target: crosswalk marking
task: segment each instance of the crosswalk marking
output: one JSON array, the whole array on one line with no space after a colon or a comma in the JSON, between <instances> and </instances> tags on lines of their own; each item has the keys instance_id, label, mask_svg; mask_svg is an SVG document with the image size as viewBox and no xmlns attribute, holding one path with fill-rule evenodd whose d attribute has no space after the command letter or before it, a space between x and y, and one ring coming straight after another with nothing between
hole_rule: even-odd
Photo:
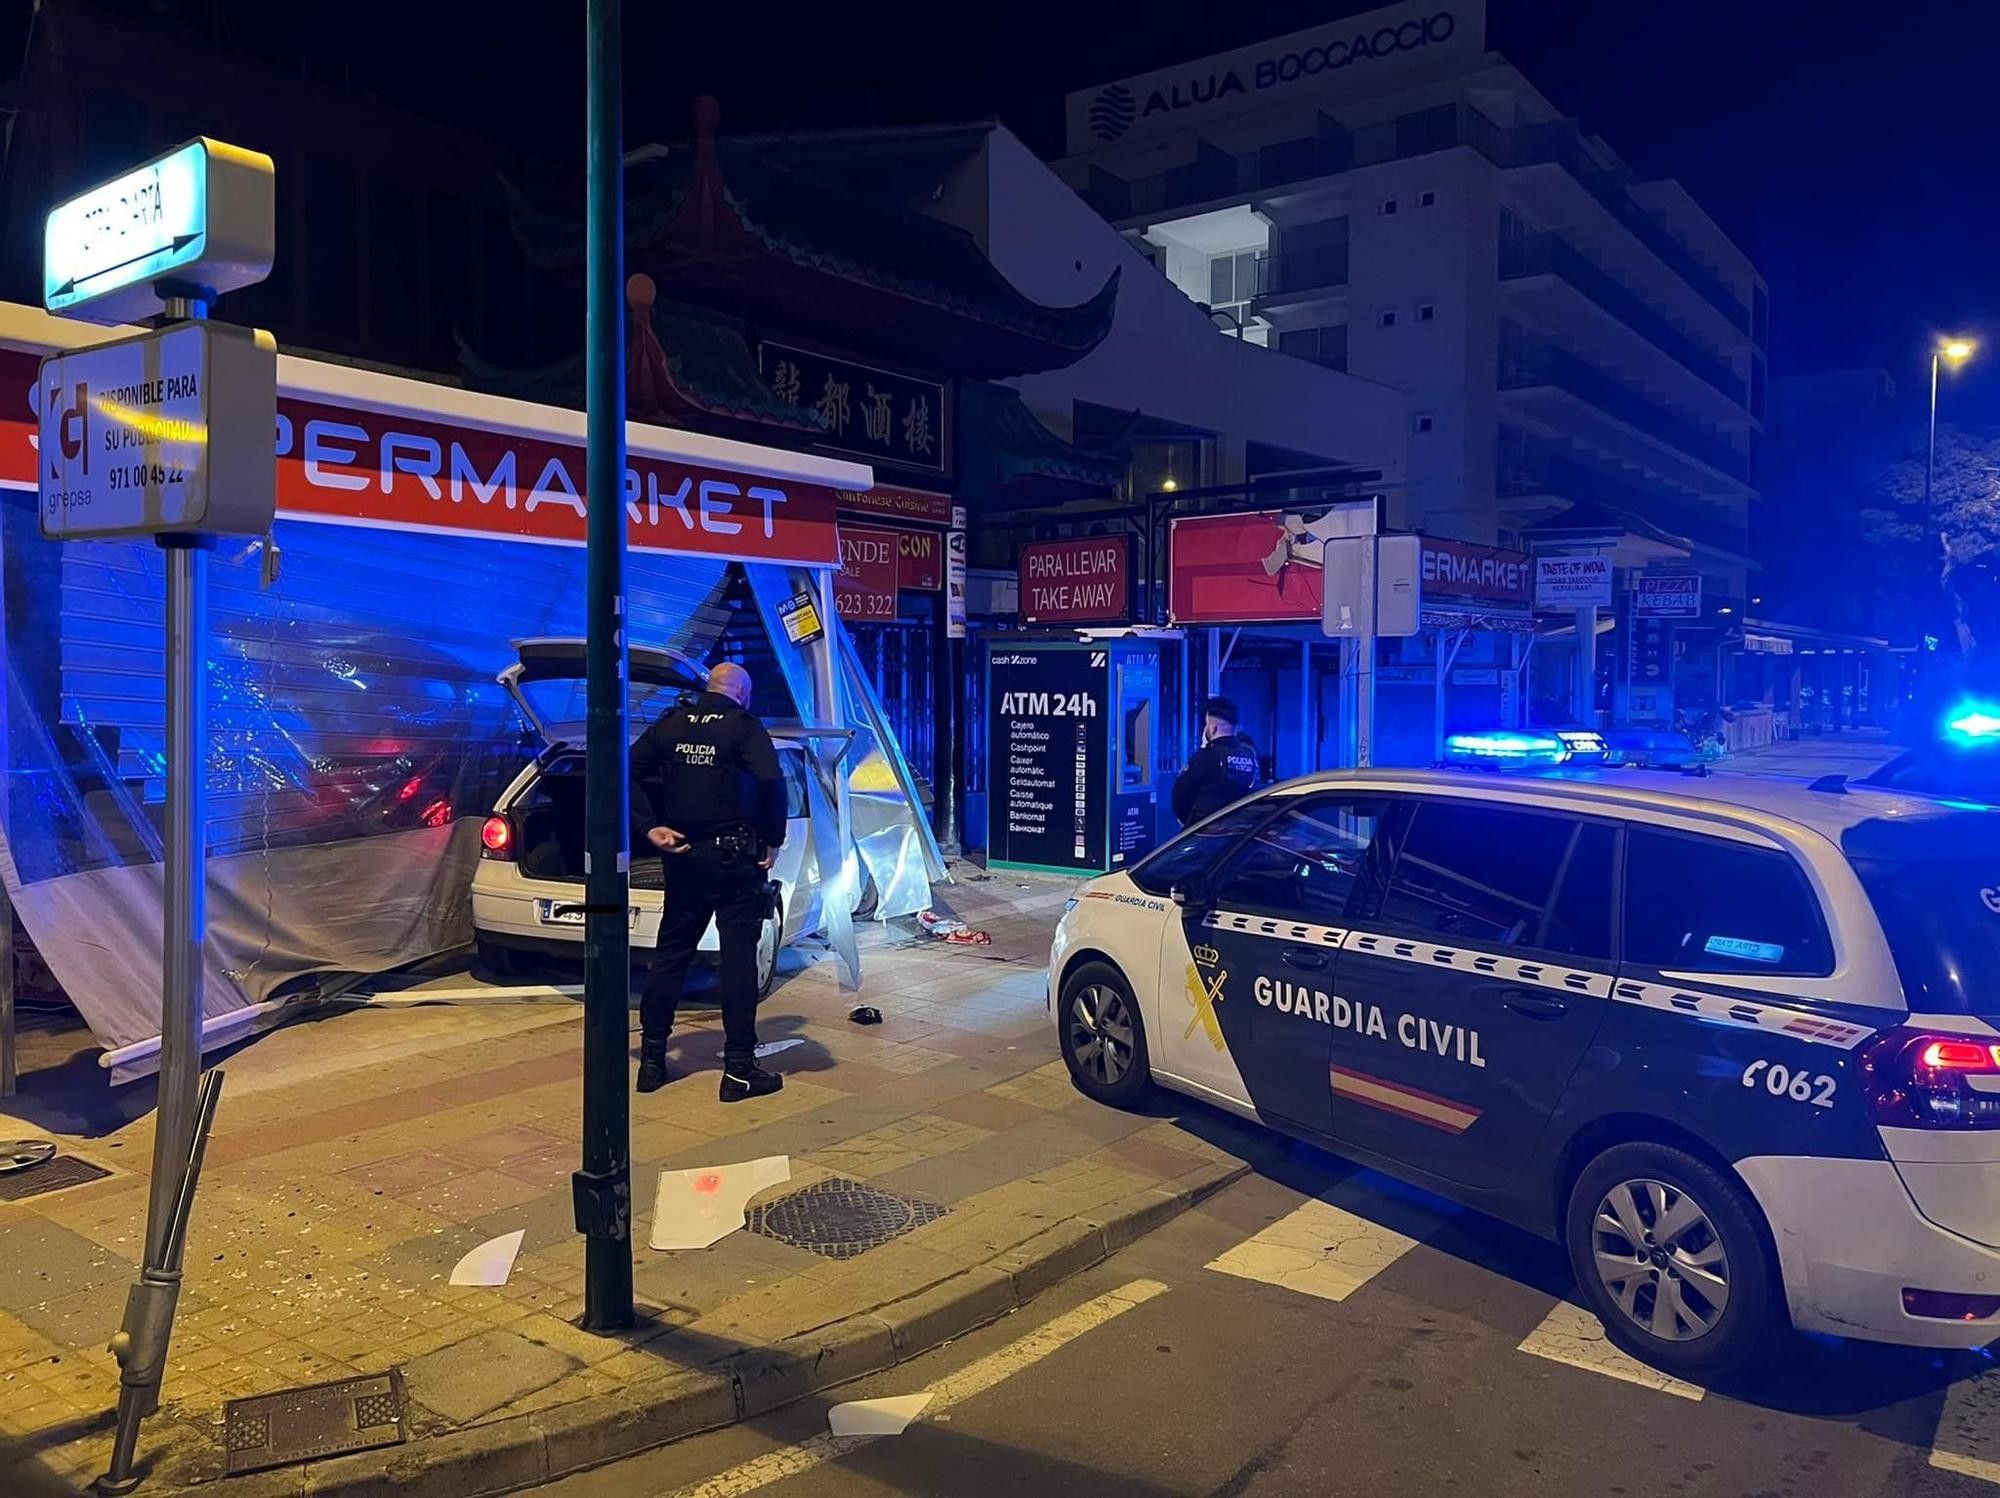
<instances>
[{"instance_id":1,"label":"crosswalk marking","mask_svg":"<svg viewBox=\"0 0 2000 1498\"><path fill-rule=\"evenodd\" d=\"M1991 1369L1957 1381L1950 1386L1937 1425L1930 1460L1930 1466L2000 1485L2000 1369Z\"/></svg>"},{"instance_id":2,"label":"crosswalk marking","mask_svg":"<svg viewBox=\"0 0 2000 1498\"><path fill-rule=\"evenodd\" d=\"M1168 1285L1143 1278L1099 1296L1056 1317L1033 1332L933 1383L922 1418L937 1419L952 1407L978 1395L1045 1358L1077 1338L1168 1291ZM838 1437L826 1432L799 1443L772 1451L725 1472L677 1490L668 1498L737 1498L843 1457L879 1438L872 1436Z\"/></svg>"},{"instance_id":3,"label":"crosswalk marking","mask_svg":"<svg viewBox=\"0 0 2000 1498\"><path fill-rule=\"evenodd\" d=\"M1705 1391L1640 1362L1615 1347L1607 1338L1601 1321L1589 1311L1568 1301L1559 1302L1519 1346L1518 1351L1694 1401L1703 1399Z\"/></svg>"},{"instance_id":4,"label":"crosswalk marking","mask_svg":"<svg viewBox=\"0 0 2000 1498\"><path fill-rule=\"evenodd\" d=\"M1210 1262L1206 1267L1236 1277L1266 1283L1335 1302L1342 1301L1416 1245L1418 1241L1317 1198L1308 1202Z\"/></svg>"}]
</instances>

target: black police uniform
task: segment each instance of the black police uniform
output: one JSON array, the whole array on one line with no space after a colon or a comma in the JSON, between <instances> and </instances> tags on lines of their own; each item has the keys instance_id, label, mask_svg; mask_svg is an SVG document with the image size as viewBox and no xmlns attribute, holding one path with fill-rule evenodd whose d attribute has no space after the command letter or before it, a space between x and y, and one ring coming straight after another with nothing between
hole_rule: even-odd
<instances>
[{"instance_id":1,"label":"black police uniform","mask_svg":"<svg viewBox=\"0 0 2000 1498\"><path fill-rule=\"evenodd\" d=\"M1258 760L1251 740L1239 734L1215 738L1196 752L1176 781L1172 796L1173 811L1183 826L1189 826L1248 794L1258 783Z\"/></svg>"},{"instance_id":2,"label":"black police uniform","mask_svg":"<svg viewBox=\"0 0 2000 1498\"><path fill-rule=\"evenodd\" d=\"M631 792L638 847L651 850L644 834L652 828L670 827L688 839L688 851L662 854L665 908L659 939L640 1010L645 1049L656 1054L670 1033L689 966L712 918L719 929L725 1075L746 1075L755 1068L756 947L769 904L762 854L783 844L786 834L786 790L771 736L753 715L723 694L704 692L664 715L635 744L631 758Z\"/></svg>"}]
</instances>

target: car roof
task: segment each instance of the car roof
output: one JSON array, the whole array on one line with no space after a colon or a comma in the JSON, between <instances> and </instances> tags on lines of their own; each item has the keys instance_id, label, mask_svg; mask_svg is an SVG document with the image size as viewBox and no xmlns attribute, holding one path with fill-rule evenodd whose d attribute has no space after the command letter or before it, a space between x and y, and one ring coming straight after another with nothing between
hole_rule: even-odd
<instances>
[{"instance_id":1,"label":"car roof","mask_svg":"<svg viewBox=\"0 0 2000 1498\"><path fill-rule=\"evenodd\" d=\"M1512 772L1396 769L1325 771L1284 782L1272 790L1291 792L1361 783L1442 794L1475 790L1489 793L1511 783L1533 788L1533 801L1562 804L1583 812L1655 812L1738 822L1747 812L1759 819L1775 818L1816 831L1838 845L1846 831L1865 822L1933 822L1995 814L1996 808L1902 790L1845 782L1839 790L1810 788L1818 782L1804 778L1725 771L1698 774L1638 768L1562 768Z\"/></svg>"}]
</instances>

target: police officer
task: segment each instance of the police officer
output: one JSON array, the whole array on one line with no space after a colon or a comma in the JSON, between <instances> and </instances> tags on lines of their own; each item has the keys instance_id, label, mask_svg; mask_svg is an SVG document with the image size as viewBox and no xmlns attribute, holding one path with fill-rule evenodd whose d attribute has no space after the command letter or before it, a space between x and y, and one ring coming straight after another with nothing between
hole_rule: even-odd
<instances>
[{"instance_id":1,"label":"police officer","mask_svg":"<svg viewBox=\"0 0 2000 1498\"><path fill-rule=\"evenodd\" d=\"M1202 745L1175 782L1172 798L1173 811L1184 827L1195 823L1248 794L1258 783L1258 762L1253 743L1239 732L1237 706L1228 698L1216 697L1207 702Z\"/></svg>"},{"instance_id":2,"label":"police officer","mask_svg":"<svg viewBox=\"0 0 2000 1498\"><path fill-rule=\"evenodd\" d=\"M709 672L703 692L667 713L638 739L631 756L631 791L635 829L663 857L665 906L659 939L641 1006L642 1038L638 1091L654 1092L669 1080L664 1053L691 960L712 918L719 933L721 1001L725 1038L721 1102L735 1102L779 1091L784 1079L755 1065L756 948L769 907L768 874L786 834L786 792L772 739L748 709L752 687L750 674L738 664L722 663Z\"/></svg>"}]
</instances>

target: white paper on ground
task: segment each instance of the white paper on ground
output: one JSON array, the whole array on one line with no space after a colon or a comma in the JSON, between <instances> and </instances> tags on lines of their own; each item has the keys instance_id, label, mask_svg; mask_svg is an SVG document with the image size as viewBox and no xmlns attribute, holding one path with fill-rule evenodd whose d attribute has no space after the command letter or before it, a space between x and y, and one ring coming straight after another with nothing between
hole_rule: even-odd
<instances>
[{"instance_id":1,"label":"white paper on ground","mask_svg":"<svg viewBox=\"0 0 2000 1498\"><path fill-rule=\"evenodd\" d=\"M919 1394L850 1402L834 1406L828 1412L829 1432L836 1437L868 1437L901 1435L932 1401L934 1393Z\"/></svg>"},{"instance_id":2,"label":"white paper on ground","mask_svg":"<svg viewBox=\"0 0 2000 1498\"><path fill-rule=\"evenodd\" d=\"M525 1230L518 1230L480 1244L462 1257L451 1274L449 1284L456 1286L496 1287L507 1284L515 1260L524 1241Z\"/></svg>"},{"instance_id":3,"label":"white paper on ground","mask_svg":"<svg viewBox=\"0 0 2000 1498\"><path fill-rule=\"evenodd\" d=\"M795 1037L783 1040L761 1043L756 1046L754 1054L757 1060L805 1043L803 1038ZM725 1052L719 1051L716 1054L719 1060L724 1057Z\"/></svg>"},{"instance_id":4,"label":"white paper on ground","mask_svg":"<svg viewBox=\"0 0 2000 1498\"><path fill-rule=\"evenodd\" d=\"M656 1250L668 1251L704 1248L745 1226L745 1209L749 1200L759 1192L791 1179L789 1157L776 1155L742 1163L660 1172L649 1246Z\"/></svg>"}]
</instances>

